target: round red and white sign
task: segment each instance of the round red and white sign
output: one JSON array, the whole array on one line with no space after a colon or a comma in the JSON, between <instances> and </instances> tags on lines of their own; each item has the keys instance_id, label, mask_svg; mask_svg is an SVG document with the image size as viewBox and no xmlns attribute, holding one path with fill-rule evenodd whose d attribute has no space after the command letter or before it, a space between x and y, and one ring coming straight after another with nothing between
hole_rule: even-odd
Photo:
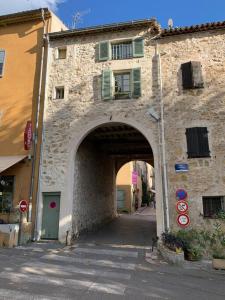
<instances>
[{"instance_id":1,"label":"round red and white sign","mask_svg":"<svg viewBox=\"0 0 225 300\"><path fill-rule=\"evenodd\" d=\"M178 222L179 226L183 227L187 227L190 223L190 219L188 215L186 214L180 214L179 216L178 214L177 220L177 224Z\"/></svg>"},{"instance_id":2,"label":"round red and white sign","mask_svg":"<svg viewBox=\"0 0 225 300\"><path fill-rule=\"evenodd\" d=\"M21 200L19 204L19 208L20 212L24 213L25 212L27 211L28 207L28 202L25 200Z\"/></svg>"},{"instance_id":3,"label":"round red and white sign","mask_svg":"<svg viewBox=\"0 0 225 300\"><path fill-rule=\"evenodd\" d=\"M185 213L188 209L188 203L184 201L179 201L178 203L177 201L176 208L177 212L180 213Z\"/></svg>"}]
</instances>

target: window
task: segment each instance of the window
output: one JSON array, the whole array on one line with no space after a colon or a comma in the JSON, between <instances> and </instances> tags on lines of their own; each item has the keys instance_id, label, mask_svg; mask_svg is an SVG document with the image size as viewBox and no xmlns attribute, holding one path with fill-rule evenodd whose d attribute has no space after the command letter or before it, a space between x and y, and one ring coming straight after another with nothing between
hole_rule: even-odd
<instances>
[{"instance_id":1,"label":"window","mask_svg":"<svg viewBox=\"0 0 225 300\"><path fill-rule=\"evenodd\" d=\"M203 197L203 213L204 217L212 218L216 218L217 216L220 211L224 211L225 207L224 196L214 196L212 197Z\"/></svg>"},{"instance_id":2,"label":"window","mask_svg":"<svg viewBox=\"0 0 225 300\"><path fill-rule=\"evenodd\" d=\"M66 59L67 51L67 49L65 48L58 48L58 59Z\"/></svg>"},{"instance_id":3,"label":"window","mask_svg":"<svg viewBox=\"0 0 225 300\"><path fill-rule=\"evenodd\" d=\"M0 176L0 212L10 212L11 209L13 205L13 194L14 180L14 176Z\"/></svg>"},{"instance_id":4,"label":"window","mask_svg":"<svg viewBox=\"0 0 225 300\"><path fill-rule=\"evenodd\" d=\"M100 42L99 45L99 61L115 60L122 59L128 59L134 57L143 57L144 55L144 41L142 38L138 38L130 41L124 41L113 43L109 41Z\"/></svg>"},{"instance_id":5,"label":"window","mask_svg":"<svg viewBox=\"0 0 225 300\"><path fill-rule=\"evenodd\" d=\"M208 142L208 132L206 127L194 127L192 128L188 128L186 129L187 149L188 158L193 158L210 157L209 145Z\"/></svg>"},{"instance_id":6,"label":"window","mask_svg":"<svg viewBox=\"0 0 225 300\"><path fill-rule=\"evenodd\" d=\"M5 56L5 51L4 50L0 50L0 77L4 76L3 75L4 64Z\"/></svg>"},{"instance_id":7,"label":"window","mask_svg":"<svg viewBox=\"0 0 225 300\"><path fill-rule=\"evenodd\" d=\"M133 56L133 51L132 42L126 42L122 43L112 44L111 46L112 60L125 59L132 58Z\"/></svg>"},{"instance_id":8,"label":"window","mask_svg":"<svg viewBox=\"0 0 225 300\"><path fill-rule=\"evenodd\" d=\"M202 73L202 67L200 62L196 62L192 61L191 62L183 63L181 66L182 76L182 80L183 88L186 89L202 88L204 87L204 83Z\"/></svg>"},{"instance_id":9,"label":"window","mask_svg":"<svg viewBox=\"0 0 225 300\"><path fill-rule=\"evenodd\" d=\"M115 82L115 99L117 99L130 98L131 96L130 77L130 73L123 73L121 74L114 74Z\"/></svg>"},{"instance_id":10,"label":"window","mask_svg":"<svg viewBox=\"0 0 225 300\"><path fill-rule=\"evenodd\" d=\"M120 99L139 98L141 95L141 72L140 68L136 68L131 70L125 71L113 71L109 69L103 71L102 76L102 98L105 100L116 99L114 100Z\"/></svg>"},{"instance_id":11,"label":"window","mask_svg":"<svg viewBox=\"0 0 225 300\"><path fill-rule=\"evenodd\" d=\"M64 99L64 87L56 87L55 90L55 98L58 99Z\"/></svg>"}]
</instances>

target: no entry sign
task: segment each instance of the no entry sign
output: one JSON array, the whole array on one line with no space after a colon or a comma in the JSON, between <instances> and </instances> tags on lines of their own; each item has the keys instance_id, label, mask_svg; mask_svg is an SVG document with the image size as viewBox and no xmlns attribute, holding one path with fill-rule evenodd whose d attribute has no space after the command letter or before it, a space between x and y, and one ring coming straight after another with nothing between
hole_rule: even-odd
<instances>
[{"instance_id":1,"label":"no entry sign","mask_svg":"<svg viewBox=\"0 0 225 300\"><path fill-rule=\"evenodd\" d=\"M178 222L179 226L183 227L187 227L190 223L190 219L188 215L186 214L180 214L179 216L178 214L177 220L177 224Z\"/></svg>"},{"instance_id":2,"label":"no entry sign","mask_svg":"<svg viewBox=\"0 0 225 300\"><path fill-rule=\"evenodd\" d=\"M188 209L188 203L184 201L179 201L178 203L177 201L176 208L177 212L180 213L185 213Z\"/></svg>"},{"instance_id":3,"label":"no entry sign","mask_svg":"<svg viewBox=\"0 0 225 300\"><path fill-rule=\"evenodd\" d=\"M25 200L21 200L19 204L19 209L21 213L23 213L27 211L28 207L28 202Z\"/></svg>"}]
</instances>

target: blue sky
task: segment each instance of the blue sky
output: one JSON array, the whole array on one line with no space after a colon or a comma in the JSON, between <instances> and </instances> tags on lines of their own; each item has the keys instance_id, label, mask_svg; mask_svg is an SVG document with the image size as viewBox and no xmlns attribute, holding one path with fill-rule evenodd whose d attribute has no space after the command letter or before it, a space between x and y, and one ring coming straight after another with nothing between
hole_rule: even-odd
<instances>
[{"instance_id":1,"label":"blue sky","mask_svg":"<svg viewBox=\"0 0 225 300\"><path fill-rule=\"evenodd\" d=\"M174 22L174 26L182 26L217 21L225 20L225 0L187 0L185 1L179 0L115 0L111 1L107 0L0 0L0 14L6 14L24 10L28 10L43 7L48 7L56 12L57 15L63 20L65 24L70 26L72 23L72 15L76 12L81 11L90 11L83 16L83 22L78 24L78 27L84 27L102 24L147 18L156 17L163 27L167 27L167 22L169 18L172 18Z\"/></svg>"},{"instance_id":2,"label":"blue sky","mask_svg":"<svg viewBox=\"0 0 225 300\"><path fill-rule=\"evenodd\" d=\"M90 12L83 16L83 22L79 23L79 27L83 27L100 24L147 18L156 17L163 27L166 27L168 19L172 18L174 22L174 26L181 26L209 22L214 21L225 20L225 0L188 0L184 1L180 0L158 0L154 1L150 0L115 0L111 1L103 0L67 0L67 1L59 5L57 13L67 25L71 25L72 16L73 12L90 10Z\"/></svg>"}]
</instances>

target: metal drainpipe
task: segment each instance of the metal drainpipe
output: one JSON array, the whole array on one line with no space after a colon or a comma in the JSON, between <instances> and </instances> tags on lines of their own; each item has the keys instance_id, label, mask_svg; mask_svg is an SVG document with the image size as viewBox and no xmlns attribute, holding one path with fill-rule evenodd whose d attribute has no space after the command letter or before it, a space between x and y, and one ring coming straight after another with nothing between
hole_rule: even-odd
<instances>
[{"instance_id":1,"label":"metal drainpipe","mask_svg":"<svg viewBox=\"0 0 225 300\"><path fill-rule=\"evenodd\" d=\"M38 136L39 116L40 112L40 107L41 95L42 85L43 71L44 51L44 41L43 43L41 53L41 60L40 71L39 86L38 95L37 108L35 118L35 128L33 136L33 153L32 172L31 180L30 191L29 204L32 204L32 199L34 187L34 178L36 159L37 146ZM45 15L44 9L41 9L41 12L43 24L43 30L44 28L43 36L45 36L46 26ZM31 221L32 213L32 208L29 212L28 220L29 222Z\"/></svg>"},{"instance_id":2,"label":"metal drainpipe","mask_svg":"<svg viewBox=\"0 0 225 300\"><path fill-rule=\"evenodd\" d=\"M164 227L165 231L169 231L170 227L169 217L168 198L168 189L167 168L166 160L165 139L165 131L164 110L164 102L162 88L162 73L161 62L161 58L160 54L158 50L158 45L156 41L156 54L158 62L158 70L159 80L160 94L159 92L160 97L160 101L161 119L160 117L161 123L161 141L162 157L162 161L163 181L163 191L164 217Z\"/></svg>"}]
</instances>

